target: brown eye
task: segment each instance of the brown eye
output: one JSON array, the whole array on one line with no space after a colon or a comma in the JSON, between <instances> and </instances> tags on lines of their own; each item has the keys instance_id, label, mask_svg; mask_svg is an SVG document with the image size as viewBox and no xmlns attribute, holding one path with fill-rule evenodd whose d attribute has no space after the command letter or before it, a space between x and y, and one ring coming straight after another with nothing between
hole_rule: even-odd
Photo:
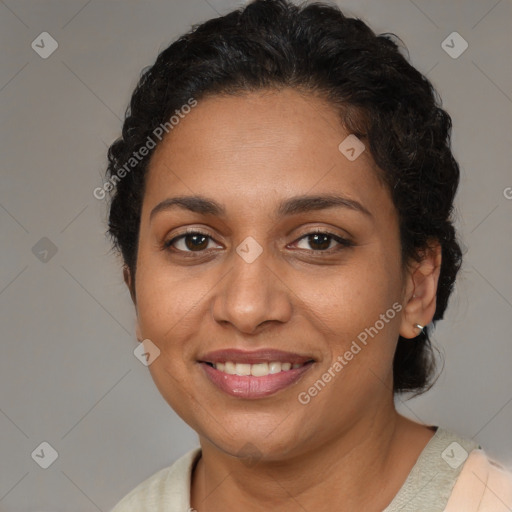
<instances>
[{"instance_id":1,"label":"brown eye","mask_svg":"<svg viewBox=\"0 0 512 512\"><path fill-rule=\"evenodd\" d=\"M331 246L332 237L326 234L315 234L313 235L308 235L307 239L310 246L314 249L324 250L329 248L330 244Z\"/></svg>"},{"instance_id":2,"label":"brown eye","mask_svg":"<svg viewBox=\"0 0 512 512\"><path fill-rule=\"evenodd\" d=\"M194 235L187 235L183 237L186 247L191 250L196 250L194 249L201 250L206 249L208 245L208 237L201 234Z\"/></svg>"},{"instance_id":3,"label":"brown eye","mask_svg":"<svg viewBox=\"0 0 512 512\"><path fill-rule=\"evenodd\" d=\"M164 248L168 248L172 247L179 252L200 252L206 250L209 244L209 241L212 240L210 236L204 233L197 231L191 231L173 238L165 242Z\"/></svg>"},{"instance_id":4,"label":"brown eye","mask_svg":"<svg viewBox=\"0 0 512 512\"><path fill-rule=\"evenodd\" d=\"M320 231L311 233L305 235L298 240L298 242L304 240L309 247L301 247L307 250L312 250L315 252L326 252L333 247L330 245L333 241L339 245L338 249L334 250L341 250L345 247L353 246L353 243L346 239L328 232L323 232Z\"/></svg>"}]
</instances>

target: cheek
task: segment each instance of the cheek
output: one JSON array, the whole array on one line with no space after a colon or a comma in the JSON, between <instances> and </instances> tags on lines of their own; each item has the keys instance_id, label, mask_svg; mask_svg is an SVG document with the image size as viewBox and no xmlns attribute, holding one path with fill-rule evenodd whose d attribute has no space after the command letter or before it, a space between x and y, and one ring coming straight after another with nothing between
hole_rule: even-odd
<instances>
[{"instance_id":1,"label":"cheek","mask_svg":"<svg viewBox=\"0 0 512 512\"><path fill-rule=\"evenodd\" d=\"M179 327L181 319L186 318L187 314L192 311L199 299L202 290L198 290L197 279L189 278L184 279L184 273L180 269L166 264L155 257L147 256L143 253L139 257L139 266L136 277L137 309L141 324L149 331L162 334L168 331L170 335L174 327Z\"/></svg>"},{"instance_id":2,"label":"cheek","mask_svg":"<svg viewBox=\"0 0 512 512\"><path fill-rule=\"evenodd\" d=\"M142 336L151 340L160 349L160 354L148 368L156 387L167 402L185 421L189 422L194 419L189 417L191 405L190 373L191 369L188 339L197 327L194 317L199 298L193 287L185 281L176 279L176 274L156 265L141 265L137 274L137 313Z\"/></svg>"},{"instance_id":3,"label":"cheek","mask_svg":"<svg viewBox=\"0 0 512 512\"><path fill-rule=\"evenodd\" d=\"M308 302L319 317L333 327L332 331L355 335L361 330L371 325L400 298L399 268L396 264L380 256L370 257L361 256L353 260L350 265L341 266L326 279L321 280L321 286L316 285L314 280L306 279L304 289L310 290Z\"/></svg>"},{"instance_id":4,"label":"cheek","mask_svg":"<svg viewBox=\"0 0 512 512\"><path fill-rule=\"evenodd\" d=\"M161 395L171 408L188 424L196 431L200 431L200 422L197 420L204 414L204 410L201 406L198 399L190 377L187 371L183 371L183 365L177 364L172 360L164 356L158 358L148 367L152 378Z\"/></svg>"},{"instance_id":5,"label":"cheek","mask_svg":"<svg viewBox=\"0 0 512 512\"><path fill-rule=\"evenodd\" d=\"M316 295L313 308L316 314L322 321L319 326L324 325L328 326L329 349L332 362L341 360L343 369L335 373L341 377L335 380L345 389L350 388L355 392L361 393L382 381L386 380L391 368L399 332L401 307L400 300L400 267L396 260L389 260L381 253L372 257L360 258L352 265L340 269L336 276L327 284L323 292Z\"/></svg>"}]
</instances>

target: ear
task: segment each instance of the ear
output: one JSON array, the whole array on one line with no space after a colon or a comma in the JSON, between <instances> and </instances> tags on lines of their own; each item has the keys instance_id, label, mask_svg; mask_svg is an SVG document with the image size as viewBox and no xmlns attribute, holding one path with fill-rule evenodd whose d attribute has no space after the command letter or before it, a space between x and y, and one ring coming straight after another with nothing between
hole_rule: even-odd
<instances>
[{"instance_id":1,"label":"ear","mask_svg":"<svg viewBox=\"0 0 512 512\"><path fill-rule=\"evenodd\" d=\"M136 308L136 297L135 292L134 281L132 275L128 266L124 264L123 271L123 279L129 290L132 301ZM137 340L140 342L143 340L139 323L137 317L136 325L135 327Z\"/></svg>"},{"instance_id":2,"label":"ear","mask_svg":"<svg viewBox=\"0 0 512 512\"><path fill-rule=\"evenodd\" d=\"M141 342L143 341L143 337L141 333L140 325L139 324L138 319L137 319L135 328L136 332L136 337L139 342Z\"/></svg>"},{"instance_id":3,"label":"ear","mask_svg":"<svg viewBox=\"0 0 512 512\"><path fill-rule=\"evenodd\" d=\"M128 266L124 264L123 269L123 279L129 290L132 301L136 306L136 298L135 294L134 281L132 277L131 272Z\"/></svg>"},{"instance_id":4,"label":"ear","mask_svg":"<svg viewBox=\"0 0 512 512\"><path fill-rule=\"evenodd\" d=\"M429 247L420 252L421 259L420 263L415 261L409 265L406 277L404 301L405 305L399 333L404 338L414 338L421 332L419 328L415 327L415 324L419 324L424 327L432 321L436 308L437 287L441 268L442 252L441 244L436 239L435 241L429 240Z\"/></svg>"}]
</instances>

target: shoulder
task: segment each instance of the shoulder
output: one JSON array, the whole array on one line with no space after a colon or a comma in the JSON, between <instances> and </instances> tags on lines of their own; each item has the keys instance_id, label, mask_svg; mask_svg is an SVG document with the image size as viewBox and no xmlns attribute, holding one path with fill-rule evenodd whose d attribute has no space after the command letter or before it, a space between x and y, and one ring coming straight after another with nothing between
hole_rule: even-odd
<instances>
[{"instance_id":1,"label":"shoulder","mask_svg":"<svg viewBox=\"0 0 512 512\"><path fill-rule=\"evenodd\" d=\"M470 452L454 487L446 508L445 512L475 511L482 512L507 512L512 510L512 471L488 456L480 447Z\"/></svg>"},{"instance_id":2,"label":"shoulder","mask_svg":"<svg viewBox=\"0 0 512 512\"><path fill-rule=\"evenodd\" d=\"M500 464L490 458L486 454L474 439L465 437L446 429L437 427L435 434L425 447L401 488L390 504L383 512L414 512L421 510L440 512L512 512L510 497L512 493L512 474Z\"/></svg>"},{"instance_id":3,"label":"shoulder","mask_svg":"<svg viewBox=\"0 0 512 512\"><path fill-rule=\"evenodd\" d=\"M188 452L170 466L158 471L141 483L126 495L110 512L139 512L143 510L147 512L173 512L174 510L187 511L190 506L190 485L192 469L202 453L199 447Z\"/></svg>"}]
</instances>

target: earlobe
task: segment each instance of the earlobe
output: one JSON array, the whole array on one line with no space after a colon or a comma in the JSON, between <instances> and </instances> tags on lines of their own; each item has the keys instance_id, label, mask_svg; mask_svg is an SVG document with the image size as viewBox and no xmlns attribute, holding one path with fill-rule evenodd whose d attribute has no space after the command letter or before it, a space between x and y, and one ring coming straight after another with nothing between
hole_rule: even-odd
<instances>
[{"instance_id":1,"label":"earlobe","mask_svg":"<svg viewBox=\"0 0 512 512\"><path fill-rule=\"evenodd\" d=\"M406 302L400 328L400 335L405 338L411 339L417 337L432 320L435 313L436 305L437 290L441 266L441 256L442 248L439 242L435 241L426 249L422 253L422 258L420 262L416 262L408 274L407 279L406 294L404 298Z\"/></svg>"}]
</instances>

